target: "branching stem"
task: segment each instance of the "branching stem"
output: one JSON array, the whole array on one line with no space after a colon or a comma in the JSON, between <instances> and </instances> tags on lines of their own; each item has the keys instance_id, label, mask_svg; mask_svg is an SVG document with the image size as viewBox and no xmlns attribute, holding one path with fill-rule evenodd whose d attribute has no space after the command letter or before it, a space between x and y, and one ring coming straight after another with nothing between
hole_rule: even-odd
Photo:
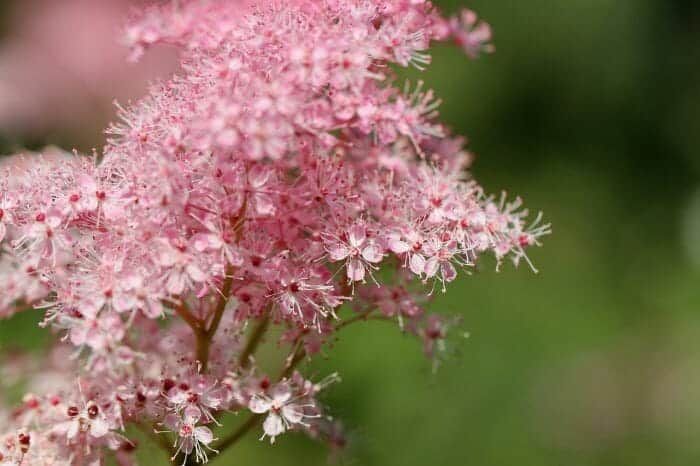
<instances>
[{"instance_id":1,"label":"branching stem","mask_svg":"<svg viewBox=\"0 0 700 466\"><path fill-rule=\"evenodd\" d=\"M206 366L211 339L215 335L228 300L222 298L229 295L233 280L230 274L227 278L222 289L222 297L219 301L211 324L208 329L204 329L199 320L194 318L186 307L180 306L175 311L188 322L198 322L192 327L198 339L198 356L204 370ZM238 360L238 367L243 368L249 367L252 356L258 348L269 325L269 308L250 334L247 342ZM235 444L262 421L264 414L253 414L233 432L216 443L213 448L221 453ZM286 359L281 371L277 378L278 382L289 377L297 366L306 356L306 352L301 341L297 339L291 352ZM377 307L371 307L354 316L339 323L334 327L337 331L356 322L369 320L375 318L371 315ZM171 452L172 450L165 439L151 435L165 450ZM184 466L196 466L196 461L189 456ZM148 433L143 425L138 425L144 432ZM206 342L204 348L200 348L200 342Z\"/></svg>"},{"instance_id":2,"label":"branching stem","mask_svg":"<svg viewBox=\"0 0 700 466\"><path fill-rule=\"evenodd\" d=\"M349 325L359 321L364 321L369 320L370 316L376 309L376 307L369 307L366 311L361 312L354 316L339 323L335 326L335 330L337 331Z\"/></svg>"},{"instance_id":3,"label":"branching stem","mask_svg":"<svg viewBox=\"0 0 700 466\"><path fill-rule=\"evenodd\" d=\"M165 436L157 434L152 426L147 425L142 423L136 423L136 427L143 432L146 436L163 450L167 454L169 459L173 455L173 450L168 440Z\"/></svg>"},{"instance_id":4,"label":"branching stem","mask_svg":"<svg viewBox=\"0 0 700 466\"><path fill-rule=\"evenodd\" d=\"M201 372L207 371L209 360L211 343L218 330L225 310L230 298L234 279L235 267L229 266L226 270L223 284L220 292L221 294L217 302L211 322L207 329L203 325L198 328L193 328L197 339L197 359L201 365Z\"/></svg>"},{"instance_id":5,"label":"branching stem","mask_svg":"<svg viewBox=\"0 0 700 466\"><path fill-rule=\"evenodd\" d=\"M261 342L264 335L269 325L269 313L267 311L255 327L250 335L246 345L240 355L238 361L238 367L242 369L247 368L250 364L252 356Z\"/></svg>"},{"instance_id":6,"label":"branching stem","mask_svg":"<svg viewBox=\"0 0 700 466\"><path fill-rule=\"evenodd\" d=\"M233 445L252 429L257 426L264 416L264 414L253 414L237 429L232 433L217 443L214 448L220 452L222 452ZM281 372L277 378L278 382L288 377L297 365L302 361L306 354L303 345L295 344L293 353L286 359L286 363ZM255 336L263 325L259 325L251 336Z\"/></svg>"}]
</instances>

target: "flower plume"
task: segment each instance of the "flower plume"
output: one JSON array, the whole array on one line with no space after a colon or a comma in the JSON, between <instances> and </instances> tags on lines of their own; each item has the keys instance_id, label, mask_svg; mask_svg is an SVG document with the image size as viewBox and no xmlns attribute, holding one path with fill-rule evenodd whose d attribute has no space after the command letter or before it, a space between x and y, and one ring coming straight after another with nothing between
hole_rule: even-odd
<instances>
[{"instance_id":1,"label":"flower plume","mask_svg":"<svg viewBox=\"0 0 700 466\"><path fill-rule=\"evenodd\" d=\"M135 60L158 42L181 48L182 73L152 87L144 99L118 108L119 121L107 128L108 140L101 154L90 157L64 153L42 158L16 158L5 165L0 181L0 277L6 285L0 300L0 316L9 316L24 307L44 309L44 322L65 337L57 348L76 347L75 368L62 368L53 392L30 397L0 434L0 465L96 464L109 449L128 459L134 444L123 436L125 426L135 422L153 434L176 437L171 456L184 464L209 461L239 437L227 437L219 424L224 411L250 412L247 428L258 428L272 441L289 431L300 431L338 445L340 433L315 398L329 383L310 381L296 367L319 352L346 325L372 318L395 321L401 330L419 337L428 356L436 359L455 320L427 312L426 304L435 290L446 291L449 284L486 254L519 263L550 227L528 222L519 202L491 197L466 173L471 157L438 118L439 99L422 82L397 89L390 65L428 67L430 42L454 40L472 57L492 50L490 28L469 11L454 19L444 18L430 2L418 0L344 0L248 1L195 0L168 3L135 13L124 32ZM256 365L255 353L271 325L283 328L280 344L289 351L277 376ZM78 386L69 383L71 370L85 373Z\"/></svg>"}]
</instances>

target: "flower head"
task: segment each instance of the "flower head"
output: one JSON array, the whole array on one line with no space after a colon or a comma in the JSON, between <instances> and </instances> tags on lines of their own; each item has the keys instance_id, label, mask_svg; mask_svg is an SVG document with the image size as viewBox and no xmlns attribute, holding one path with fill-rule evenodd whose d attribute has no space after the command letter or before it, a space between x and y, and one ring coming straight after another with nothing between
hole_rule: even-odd
<instances>
[{"instance_id":1,"label":"flower head","mask_svg":"<svg viewBox=\"0 0 700 466\"><path fill-rule=\"evenodd\" d=\"M454 321L430 313L426 304L438 284L442 290L489 252L499 261L529 262L526 251L550 230L539 218L529 223L520 201L489 196L466 172L472 157L439 119L439 98L422 82L395 89L394 66L428 67L432 41L454 39L470 55L490 50L490 28L470 12L448 20L427 0L298 0L282 1L180 0L153 6L133 14L125 34L136 59L154 44L165 43L181 48L181 73L152 87L144 98L119 108L103 153L89 157L61 152L0 171L0 318L30 307L45 313L42 325L57 328L62 338L53 348L54 357L37 364L38 373L59 374L43 395L32 395L12 419L0 425L0 464L48 466L103 463L110 449L123 464L129 464L132 444L120 435L131 424L164 426L177 437L171 451L186 464L207 461L217 444L210 426L224 424L226 412L250 412L249 427L262 417L263 438L275 439L290 430L343 443L336 424L314 398L336 375L315 384L294 370L307 360L330 351L338 333L353 322L388 319L420 340L431 359L445 353L447 331ZM256 362L255 350L271 341L270 334L279 336L278 347L285 352L278 377L265 376ZM84 374L78 387L69 383L75 373Z\"/></svg>"}]
</instances>

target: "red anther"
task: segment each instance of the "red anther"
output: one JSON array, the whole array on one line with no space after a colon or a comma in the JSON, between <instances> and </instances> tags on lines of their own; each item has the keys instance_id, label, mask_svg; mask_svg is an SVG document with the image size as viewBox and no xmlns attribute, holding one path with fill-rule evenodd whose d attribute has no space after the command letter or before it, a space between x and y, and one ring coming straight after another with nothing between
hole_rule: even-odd
<instances>
[{"instance_id":1,"label":"red anther","mask_svg":"<svg viewBox=\"0 0 700 466\"><path fill-rule=\"evenodd\" d=\"M88 416L92 419L96 418L99 413L99 409L97 405L93 404L92 404L87 408Z\"/></svg>"},{"instance_id":2,"label":"red anther","mask_svg":"<svg viewBox=\"0 0 700 466\"><path fill-rule=\"evenodd\" d=\"M26 454L28 451L30 446L31 440L31 438L29 434L21 433L18 436L18 438L20 446L20 450L22 454Z\"/></svg>"},{"instance_id":3,"label":"red anther","mask_svg":"<svg viewBox=\"0 0 700 466\"><path fill-rule=\"evenodd\" d=\"M174 380L167 378L163 381L163 391L167 393L169 391L174 387L175 387L176 383Z\"/></svg>"},{"instance_id":4,"label":"red anther","mask_svg":"<svg viewBox=\"0 0 700 466\"><path fill-rule=\"evenodd\" d=\"M30 434L20 433L18 437L19 441L21 445L29 446L31 442L31 438Z\"/></svg>"},{"instance_id":5,"label":"red anther","mask_svg":"<svg viewBox=\"0 0 700 466\"><path fill-rule=\"evenodd\" d=\"M39 401L36 397L32 396L30 396L25 402L26 407L30 409L35 409L39 407Z\"/></svg>"},{"instance_id":6,"label":"red anther","mask_svg":"<svg viewBox=\"0 0 700 466\"><path fill-rule=\"evenodd\" d=\"M531 243L531 239L529 235L521 235L519 238L519 243L521 247L525 247L530 245Z\"/></svg>"}]
</instances>

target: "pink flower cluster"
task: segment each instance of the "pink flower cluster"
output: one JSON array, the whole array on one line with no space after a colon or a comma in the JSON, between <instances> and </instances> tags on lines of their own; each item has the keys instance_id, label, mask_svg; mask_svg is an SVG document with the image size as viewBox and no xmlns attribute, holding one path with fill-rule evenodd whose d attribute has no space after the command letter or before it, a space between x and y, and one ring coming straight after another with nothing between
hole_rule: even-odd
<instances>
[{"instance_id":1,"label":"pink flower cluster","mask_svg":"<svg viewBox=\"0 0 700 466\"><path fill-rule=\"evenodd\" d=\"M0 169L0 282L0 318L25 309L41 309L44 323L62 337L56 351L74 347L74 364L41 395L29 394L0 429L0 466L101 465L110 450L122 466L135 464L136 441L126 437L126 426L138 426L184 465L205 462L253 428L272 441L291 429L339 446L344 443L338 423L327 416L316 397L337 375L314 382L296 370L350 324L371 319L389 320L422 340L426 352L437 361L454 320L427 312L425 305L436 287L441 290L488 251L498 259L526 260L525 249L549 231L548 225L527 224L519 202L489 197L465 172L471 156L437 119L438 100L420 83L396 89L390 65L427 67L430 41L455 39L470 55L489 50L490 29L470 12L447 20L426 0L302 0L258 3L192 0L154 7L133 18L125 32L137 59L149 45L165 42L182 47L182 74L153 87L147 97L119 111L121 122L108 129L110 139L101 154L16 158ZM285 355L278 369L257 363L254 353L273 326ZM250 413L231 435L222 424L224 412Z\"/></svg>"}]
</instances>

